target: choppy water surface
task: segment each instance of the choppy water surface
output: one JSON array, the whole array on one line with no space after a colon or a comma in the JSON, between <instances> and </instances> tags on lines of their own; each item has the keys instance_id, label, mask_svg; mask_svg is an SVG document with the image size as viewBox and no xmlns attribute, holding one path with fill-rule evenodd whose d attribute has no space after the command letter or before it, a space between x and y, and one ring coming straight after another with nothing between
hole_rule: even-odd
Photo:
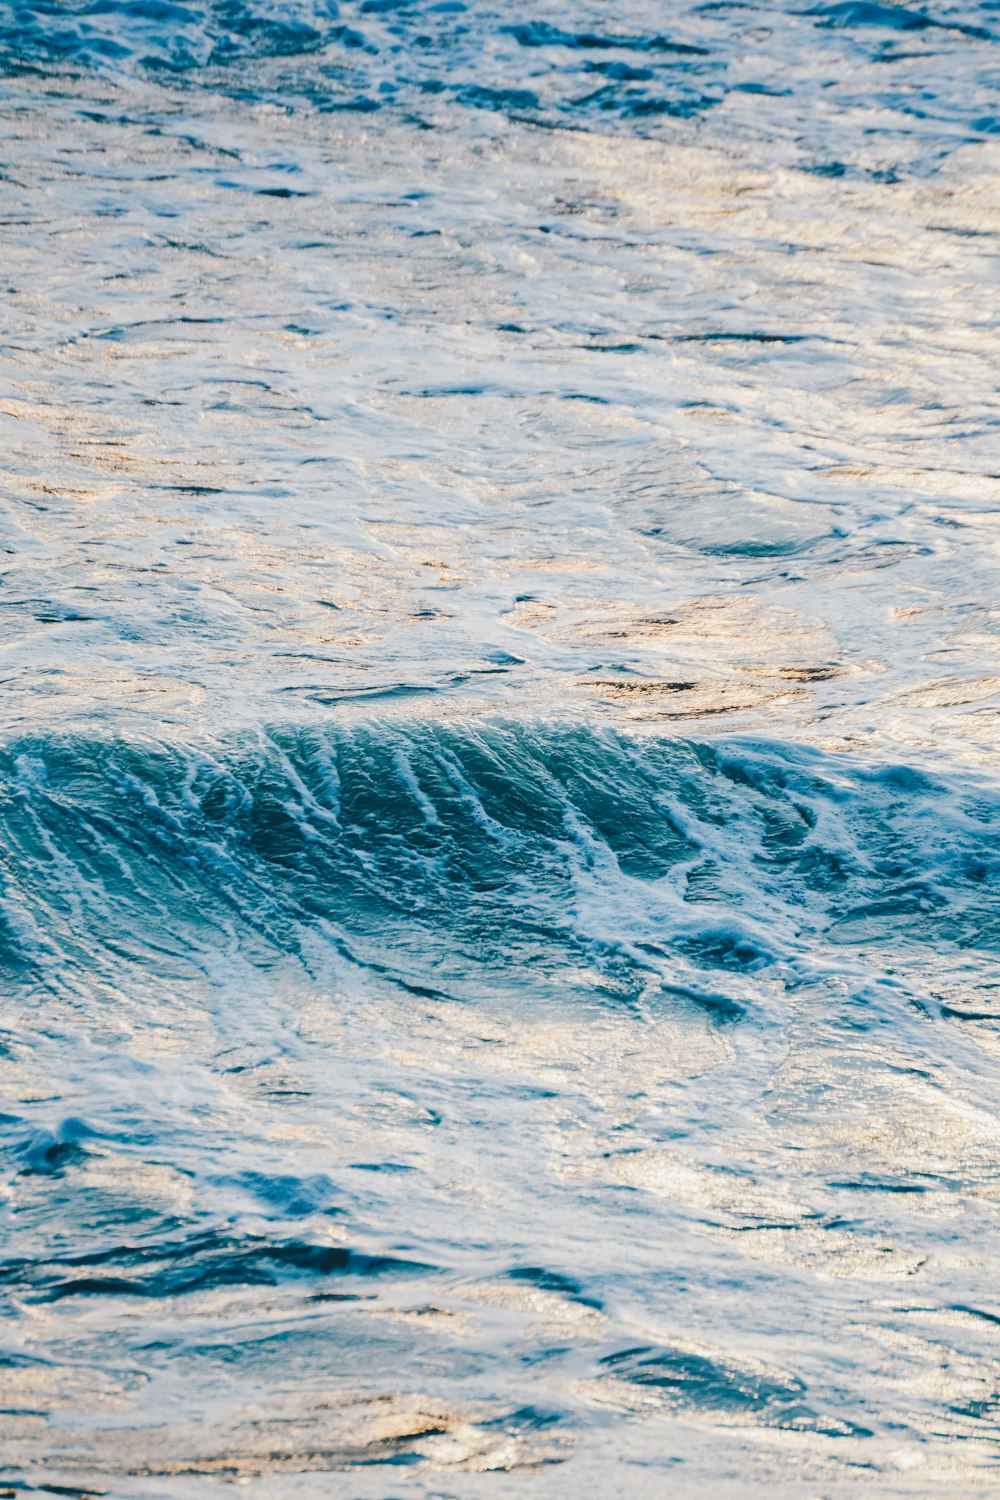
<instances>
[{"instance_id":1,"label":"choppy water surface","mask_svg":"<svg viewBox=\"0 0 1000 1500\"><path fill-rule=\"evenodd\" d=\"M0 1490L187 1499L243 1487L264 1497L989 1496L1000 1481L1000 771L1000 413L996 391L1000 13L994 4L401 3L95 2L0 4L0 198L5 320L0 523L0 1140Z\"/></svg>"}]
</instances>

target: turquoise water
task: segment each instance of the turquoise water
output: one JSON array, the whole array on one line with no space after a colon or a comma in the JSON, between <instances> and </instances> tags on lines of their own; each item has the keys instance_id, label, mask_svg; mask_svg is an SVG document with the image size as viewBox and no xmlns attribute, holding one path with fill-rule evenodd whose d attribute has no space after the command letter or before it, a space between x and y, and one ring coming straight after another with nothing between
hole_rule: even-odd
<instances>
[{"instance_id":1,"label":"turquoise water","mask_svg":"<svg viewBox=\"0 0 1000 1500\"><path fill-rule=\"evenodd\" d=\"M159 1497L439 1497L992 1495L1000 1462L998 733L997 14L991 5L532 4L96 4L0 6L0 229L5 305L0 552L0 1492Z\"/></svg>"}]
</instances>

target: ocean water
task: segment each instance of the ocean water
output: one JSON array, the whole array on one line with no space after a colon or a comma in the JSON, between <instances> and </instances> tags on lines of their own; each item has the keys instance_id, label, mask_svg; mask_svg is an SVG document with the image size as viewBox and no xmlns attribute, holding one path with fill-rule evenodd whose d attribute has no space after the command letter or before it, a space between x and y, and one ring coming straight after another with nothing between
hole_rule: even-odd
<instances>
[{"instance_id":1,"label":"ocean water","mask_svg":"<svg viewBox=\"0 0 1000 1500\"><path fill-rule=\"evenodd\" d=\"M554 1497L990 1497L1000 1487L1000 345L1000 6L992 2L517 0L0 2L0 274L4 295L0 568L0 1492L151 1499L550 1500Z\"/></svg>"}]
</instances>

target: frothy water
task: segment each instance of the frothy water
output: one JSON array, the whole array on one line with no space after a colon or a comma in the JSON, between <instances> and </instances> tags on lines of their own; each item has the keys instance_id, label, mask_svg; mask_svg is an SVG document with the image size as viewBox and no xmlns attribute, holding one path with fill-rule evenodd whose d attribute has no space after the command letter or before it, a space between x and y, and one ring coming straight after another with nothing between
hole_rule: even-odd
<instances>
[{"instance_id":1,"label":"frothy water","mask_svg":"<svg viewBox=\"0 0 1000 1500\"><path fill-rule=\"evenodd\" d=\"M1000 1464L998 735L997 10L989 4L441 4L100 1L0 6L5 353L0 521L0 1145L0 1490L137 1497L463 1496L989 1496Z\"/></svg>"}]
</instances>

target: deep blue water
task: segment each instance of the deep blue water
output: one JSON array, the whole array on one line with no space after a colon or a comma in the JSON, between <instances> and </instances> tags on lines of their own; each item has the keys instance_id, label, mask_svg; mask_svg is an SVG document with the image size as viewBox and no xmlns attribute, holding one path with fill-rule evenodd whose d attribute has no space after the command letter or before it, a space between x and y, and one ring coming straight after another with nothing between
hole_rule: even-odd
<instances>
[{"instance_id":1,"label":"deep blue water","mask_svg":"<svg viewBox=\"0 0 1000 1500\"><path fill-rule=\"evenodd\" d=\"M994 4L510 3L96 3L0 5L0 229L4 314L0 527L0 1495L347 1497L916 1497L993 1495L999 1466L1000 874L997 309L999 12Z\"/></svg>"}]
</instances>

